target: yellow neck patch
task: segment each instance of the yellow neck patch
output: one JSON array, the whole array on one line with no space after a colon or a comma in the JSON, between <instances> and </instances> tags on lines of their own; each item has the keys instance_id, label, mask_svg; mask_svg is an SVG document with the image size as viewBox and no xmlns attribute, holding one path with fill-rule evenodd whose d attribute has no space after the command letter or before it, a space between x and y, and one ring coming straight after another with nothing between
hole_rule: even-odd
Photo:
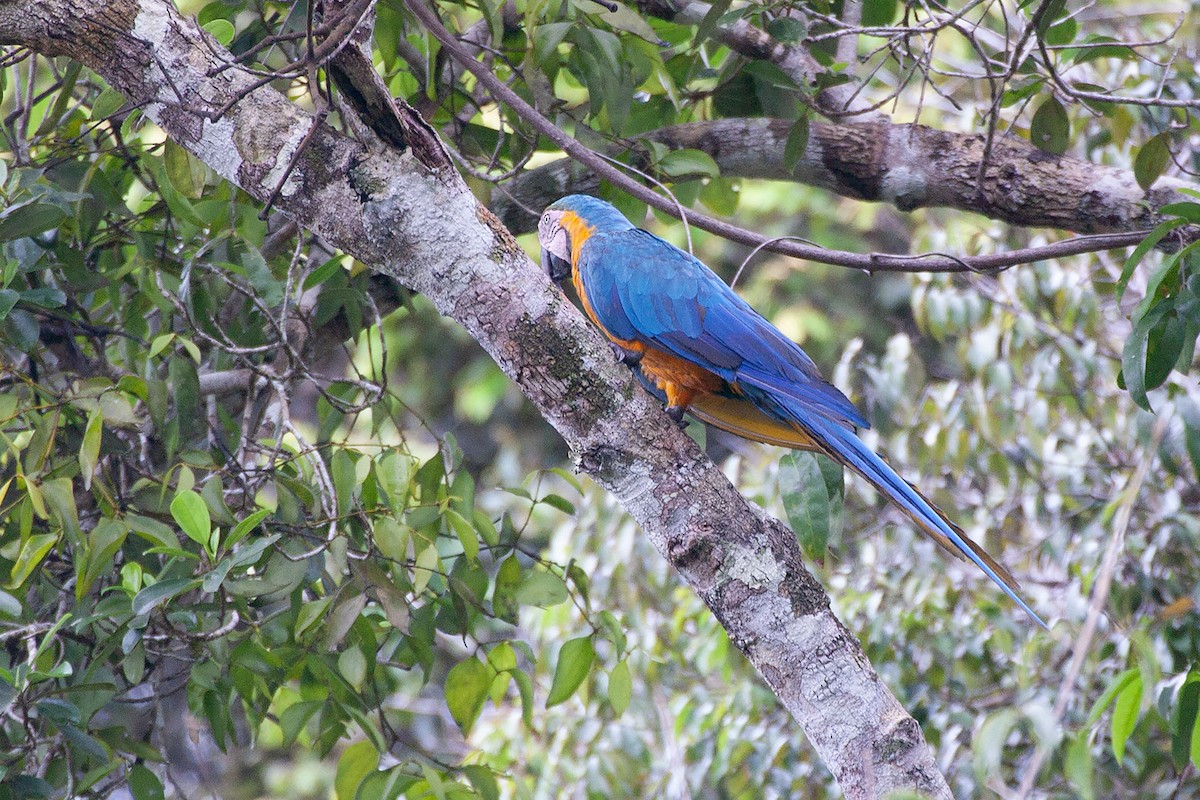
<instances>
[{"instance_id":1,"label":"yellow neck patch","mask_svg":"<svg viewBox=\"0 0 1200 800\"><path fill-rule=\"evenodd\" d=\"M571 247L571 258L572 268L577 267L580 249L585 241L591 236L595 229L589 225L575 212L568 210L562 213L559 221L561 226L566 229L570 237Z\"/></svg>"}]
</instances>

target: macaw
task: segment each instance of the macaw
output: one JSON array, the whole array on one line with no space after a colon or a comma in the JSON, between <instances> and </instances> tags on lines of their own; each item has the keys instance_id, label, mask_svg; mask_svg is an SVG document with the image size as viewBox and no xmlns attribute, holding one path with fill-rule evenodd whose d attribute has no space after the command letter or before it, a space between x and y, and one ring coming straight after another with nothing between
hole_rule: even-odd
<instances>
[{"instance_id":1,"label":"macaw","mask_svg":"<svg viewBox=\"0 0 1200 800\"><path fill-rule=\"evenodd\" d=\"M822 453L860 475L913 519L919 528L950 553L971 561L1042 627L1046 625L1018 594L1015 578L865 444L855 431L869 425L844 393L823 379L808 354L761 316L702 262L653 234L635 227L611 204L589 196L571 194L550 205L540 218L538 231L544 269L553 281L571 280L587 316L605 334L619 359L640 371L641 381L665 402L667 414L680 423L685 411L702 421L750 440Z\"/></svg>"}]
</instances>

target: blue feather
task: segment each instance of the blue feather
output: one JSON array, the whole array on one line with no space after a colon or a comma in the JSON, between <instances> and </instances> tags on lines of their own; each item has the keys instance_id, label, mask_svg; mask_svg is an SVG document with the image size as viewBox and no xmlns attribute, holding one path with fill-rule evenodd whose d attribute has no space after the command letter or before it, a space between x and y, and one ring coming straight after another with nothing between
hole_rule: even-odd
<instances>
[{"instance_id":1,"label":"blue feather","mask_svg":"<svg viewBox=\"0 0 1200 800\"><path fill-rule=\"evenodd\" d=\"M1001 577L931 505L926 499L861 441L855 432L834 424L820 416L795 420L816 439L827 445L835 458L862 476L921 525L938 532L952 543L962 555L971 561L982 571L1010 598L1044 629L1046 624L1018 594L1010 583Z\"/></svg>"}]
</instances>

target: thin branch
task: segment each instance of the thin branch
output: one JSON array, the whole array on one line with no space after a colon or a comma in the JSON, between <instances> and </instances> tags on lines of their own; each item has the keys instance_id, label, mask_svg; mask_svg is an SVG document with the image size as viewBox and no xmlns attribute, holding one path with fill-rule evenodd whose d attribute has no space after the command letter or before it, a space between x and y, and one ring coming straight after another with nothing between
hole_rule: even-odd
<instances>
[{"instance_id":1,"label":"thin branch","mask_svg":"<svg viewBox=\"0 0 1200 800\"><path fill-rule=\"evenodd\" d=\"M555 125L475 59L443 25L435 12L418 0L405 0L409 10L442 45L446 52L468 70L500 101L509 106L529 124L603 179L650 206L731 241L810 261L859 269L869 272L992 272L1035 261L1134 246L1144 238L1148 230L1076 238L1043 246L981 256L955 257L937 253L918 256L905 256L876 253L865 254L825 249L789 241L770 241L767 237L694 211L682 213L675 203L633 180Z\"/></svg>"}]
</instances>

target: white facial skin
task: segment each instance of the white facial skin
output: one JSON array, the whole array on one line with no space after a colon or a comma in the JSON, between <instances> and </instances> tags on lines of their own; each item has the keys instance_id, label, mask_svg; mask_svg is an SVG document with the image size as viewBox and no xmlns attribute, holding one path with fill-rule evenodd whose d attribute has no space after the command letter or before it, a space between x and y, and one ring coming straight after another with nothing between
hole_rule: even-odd
<instances>
[{"instance_id":1,"label":"white facial skin","mask_svg":"<svg viewBox=\"0 0 1200 800\"><path fill-rule=\"evenodd\" d=\"M552 280L562 280L570 276L571 253L569 232L561 224L562 210L548 210L543 213L538 225L538 238L543 250L543 267Z\"/></svg>"}]
</instances>

